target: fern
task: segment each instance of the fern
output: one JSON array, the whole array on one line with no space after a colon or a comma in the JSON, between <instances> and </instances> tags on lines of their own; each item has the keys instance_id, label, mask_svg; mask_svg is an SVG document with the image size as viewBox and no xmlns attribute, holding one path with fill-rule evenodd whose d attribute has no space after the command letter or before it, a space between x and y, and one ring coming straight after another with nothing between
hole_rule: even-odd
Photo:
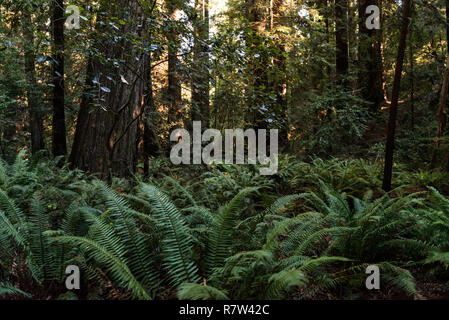
<instances>
[{"instance_id":1,"label":"fern","mask_svg":"<svg viewBox=\"0 0 449 320\"><path fill-rule=\"evenodd\" d=\"M108 208L111 212L110 217L113 221L115 234L120 238L122 246L126 248L128 253L127 258L134 275L147 287L152 289L156 289L158 275L152 265L153 261L151 256L151 252L146 244L148 239L142 234L137 226L135 219L136 216L142 216L142 214L135 212L125 200L117 195L114 191L103 183L97 182L96 184L107 202Z\"/></svg>"},{"instance_id":2,"label":"fern","mask_svg":"<svg viewBox=\"0 0 449 320\"><path fill-rule=\"evenodd\" d=\"M258 190L257 188L246 188L238 193L227 205L222 208L214 220L213 226L208 243L208 253L206 257L206 261L209 275L213 270L214 268L223 266L225 260L230 254L229 248L232 241L233 226L234 226L239 213L244 210L244 202L247 196L248 195Z\"/></svg>"},{"instance_id":3,"label":"fern","mask_svg":"<svg viewBox=\"0 0 449 320\"><path fill-rule=\"evenodd\" d=\"M156 220L159 227L163 234L162 246L163 264L173 285L178 285L184 282L194 283L199 282L198 269L193 258L193 253L192 240L189 229L183 217L175 206L166 195L153 186L145 184L140 184L140 194L151 203L152 213Z\"/></svg>"},{"instance_id":4,"label":"fern","mask_svg":"<svg viewBox=\"0 0 449 320\"><path fill-rule=\"evenodd\" d=\"M30 298L31 296L30 294L23 291L15 287L9 283L5 282L0 282L0 297L4 295L20 295Z\"/></svg>"},{"instance_id":5,"label":"fern","mask_svg":"<svg viewBox=\"0 0 449 320\"><path fill-rule=\"evenodd\" d=\"M119 284L131 291L136 297L143 299L151 299L150 295L146 291L132 273L125 263L113 253L96 241L84 237L66 236L56 237L57 241L75 244L75 245L79 245L96 260L108 267L108 270L113 278L117 280Z\"/></svg>"},{"instance_id":6,"label":"fern","mask_svg":"<svg viewBox=\"0 0 449 320\"><path fill-rule=\"evenodd\" d=\"M225 291L206 285L191 283L185 283L179 287L177 295L178 299L185 300L229 300L228 296L227 296Z\"/></svg>"}]
</instances>

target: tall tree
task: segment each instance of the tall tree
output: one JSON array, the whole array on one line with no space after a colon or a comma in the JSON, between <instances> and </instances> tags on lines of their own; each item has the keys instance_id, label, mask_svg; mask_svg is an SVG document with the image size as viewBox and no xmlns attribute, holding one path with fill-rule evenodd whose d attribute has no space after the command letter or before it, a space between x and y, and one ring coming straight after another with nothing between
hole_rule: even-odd
<instances>
[{"instance_id":1,"label":"tall tree","mask_svg":"<svg viewBox=\"0 0 449 320\"><path fill-rule=\"evenodd\" d=\"M349 66L349 56L348 33L347 27L348 25L348 8L349 4L348 0L335 0L335 29L336 51L336 73L337 83L343 86L347 86L347 77Z\"/></svg>"},{"instance_id":2,"label":"tall tree","mask_svg":"<svg viewBox=\"0 0 449 320\"><path fill-rule=\"evenodd\" d=\"M368 6L375 5L380 8L381 6L381 0L358 0L359 29L360 34L359 43L358 57L359 63L359 74L358 78L361 89L362 98L371 103L371 110L377 113L380 109L380 105L383 100L382 83L382 71L381 48L381 33L380 29L368 29L366 26L366 18L367 20L366 9Z\"/></svg>"},{"instance_id":3,"label":"tall tree","mask_svg":"<svg viewBox=\"0 0 449 320\"><path fill-rule=\"evenodd\" d=\"M278 49L275 56L271 57L273 64L269 83L269 87L275 95L275 104L279 109L278 113L281 115L281 121L279 122L280 144L285 152L288 148L288 136L289 126L287 93L287 60L288 54L286 48L285 39L281 36L278 35L281 34L278 30L283 28L282 24L285 19L287 14L283 12L282 7L284 4L284 0L270 0L270 19L269 30L272 37L278 37L275 44Z\"/></svg>"},{"instance_id":4,"label":"tall tree","mask_svg":"<svg viewBox=\"0 0 449 320\"><path fill-rule=\"evenodd\" d=\"M91 172L97 172L105 174L111 173L117 176L124 177L134 174L136 170L138 157L139 124L142 113L143 94L146 86L145 73L148 67L148 60L145 52L139 44L145 35L145 19L138 1L118 0L112 4L108 3L109 15L101 14L98 18L98 36L94 44L94 51L101 53L92 57L92 69L93 81L97 90L97 96L90 105L81 105L79 113L75 139L79 139L72 149L71 161L73 166ZM123 21L120 27L114 21ZM110 37L118 40L111 43ZM83 103L89 103L89 99L85 99Z\"/></svg>"},{"instance_id":5,"label":"tall tree","mask_svg":"<svg viewBox=\"0 0 449 320\"><path fill-rule=\"evenodd\" d=\"M191 119L194 121L202 121L202 127L205 128L209 125L210 112L209 108L210 98L209 89L210 91L209 82L210 77L209 70L209 50L208 46L209 32L209 0L195 0L195 8L196 13L194 21L194 65L195 69L192 74L192 94Z\"/></svg>"},{"instance_id":6,"label":"tall tree","mask_svg":"<svg viewBox=\"0 0 449 320\"><path fill-rule=\"evenodd\" d=\"M149 175L149 159L151 156L155 156L159 155L160 149L160 145L157 137L155 133L155 128L153 122L153 115L155 111L155 107L153 93L152 80L151 69L147 73L147 85L146 90L144 96L144 105L143 128L143 149L144 173L145 177Z\"/></svg>"},{"instance_id":7,"label":"tall tree","mask_svg":"<svg viewBox=\"0 0 449 320\"><path fill-rule=\"evenodd\" d=\"M255 0L244 0L245 10L245 17L249 24L249 30L247 30L245 37L245 43L248 53L248 66L247 70L249 79L249 84L246 89L247 101L247 118L246 122L257 129L266 128L267 124L262 106L266 106L263 91L269 87L267 69L269 62L267 55L263 51L265 43L265 33L269 24L265 13L264 2L259 2Z\"/></svg>"},{"instance_id":8,"label":"tall tree","mask_svg":"<svg viewBox=\"0 0 449 320\"><path fill-rule=\"evenodd\" d=\"M40 108L42 108L41 99L37 85L36 77L35 58L34 31L31 15L30 7L25 4L22 14L22 24L24 43L24 56L27 90L27 97L30 126L31 138L31 152L34 154L39 151L45 149L45 146L43 133L44 131Z\"/></svg>"},{"instance_id":9,"label":"tall tree","mask_svg":"<svg viewBox=\"0 0 449 320\"><path fill-rule=\"evenodd\" d=\"M182 97L181 82L178 57L180 44L178 31L177 20L178 20L177 15L179 11L179 6L177 0L167 0L167 7L170 17L169 26L167 34L168 46L168 84L167 93L169 105L168 114L169 132L178 124L182 118Z\"/></svg>"},{"instance_id":10,"label":"tall tree","mask_svg":"<svg viewBox=\"0 0 449 320\"><path fill-rule=\"evenodd\" d=\"M390 107L386 146L385 149L385 161L383 182L382 189L387 192L391 190L392 176L393 160L395 144L395 136L397 113L401 79L406 46L406 42L409 20L412 0L404 0L402 4L403 8L402 15L402 22L400 34L399 44L396 62L395 72L392 93L392 98Z\"/></svg>"},{"instance_id":11,"label":"tall tree","mask_svg":"<svg viewBox=\"0 0 449 320\"><path fill-rule=\"evenodd\" d=\"M441 139L443 134L446 127L447 119L447 115L446 106L447 96L449 89L449 52L447 60L445 72L443 77L443 81L438 108L438 121L437 136L435 140L435 146L432 154L431 167L435 165L436 160L438 151L441 143Z\"/></svg>"},{"instance_id":12,"label":"tall tree","mask_svg":"<svg viewBox=\"0 0 449 320\"><path fill-rule=\"evenodd\" d=\"M64 11L64 0L53 0L53 17L52 21L53 29L53 108L52 134L53 140L52 150L54 156L65 156L67 152L66 139L65 110L65 103L64 68Z\"/></svg>"},{"instance_id":13,"label":"tall tree","mask_svg":"<svg viewBox=\"0 0 449 320\"><path fill-rule=\"evenodd\" d=\"M149 158L152 156L156 156L160 154L161 148L155 131L154 116L156 112L155 107L155 103L153 93L153 83L152 70L151 66L152 56L149 52L148 59L148 69L145 74L145 79L146 85L144 93L143 110L143 123L141 126L143 147L142 145L141 151L144 164L144 175L146 178L149 174ZM151 38L151 30L150 32L150 40Z\"/></svg>"},{"instance_id":14,"label":"tall tree","mask_svg":"<svg viewBox=\"0 0 449 320\"><path fill-rule=\"evenodd\" d=\"M445 10L446 16L446 33L447 49L449 54L449 0L446 0L445 2L446 8L446 12Z\"/></svg>"}]
</instances>

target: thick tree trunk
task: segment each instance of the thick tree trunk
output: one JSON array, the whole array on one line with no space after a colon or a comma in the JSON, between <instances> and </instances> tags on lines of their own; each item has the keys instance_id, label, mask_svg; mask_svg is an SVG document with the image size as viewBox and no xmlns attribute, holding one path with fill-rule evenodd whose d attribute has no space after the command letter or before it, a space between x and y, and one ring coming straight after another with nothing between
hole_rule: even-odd
<instances>
[{"instance_id":1,"label":"thick tree trunk","mask_svg":"<svg viewBox=\"0 0 449 320\"><path fill-rule=\"evenodd\" d=\"M93 58L92 71L97 88L98 96L95 102L102 105L93 109L88 103L88 99L84 100L85 105L81 105L77 126L77 141L72 150L71 160L73 166L91 172L97 172L105 174L111 173L117 176L126 177L135 173L137 165L138 155L139 122L143 112L142 107L142 99L145 88L145 73L148 66L146 56L128 40L124 40L119 43L112 44L99 38L96 47L101 51L102 61L111 61L111 64L102 64L99 59ZM127 38L142 34L143 24L141 8L136 1L120 0L115 7L109 8L111 12L128 23L118 31L107 25L108 30L100 30L98 32L107 31Z\"/></svg>"},{"instance_id":2,"label":"thick tree trunk","mask_svg":"<svg viewBox=\"0 0 449 320\"><path fill-rule=\"evenodd\" d=\"M76 162L80 157L79 153L82 149L82 144L84 140L84 136L86 132L86 126L88 122L89 110L91 108L93 108L92 89L92 82L94 78L93 69L93 61L90 56L87 63L86 75L84 84L84 92L81 101L80 105L80 109L77 116L76 128L71 153L70 152L69 162L72 168L75 168Z\"/></svg>"},{"instance_id":3,"label":"thick tree trunk","mask_svg":"<svg viewBox=\"0 0 449 320\"><path fill-rule=\"evenodd\" d=\"M53 81L53 110L52 133L53 140L52 150L54 156L65 156L67 152L66 139L65 112L64 105L65 101L64 90L64 24L64 5L63 0L54 0L53 3Z\"/></svg>"},{"instance_id":4,"label":"thick tree trunk","mask_svg":"<svg viewBox=\"0 0 449 320\"><path fill-rule=\"evenodd\" d=\"M24 41L24 58L26 78L27 88L27 97L30 126L31 138L31 152L34 154L39 151L45 149L43 134L43 124L41 116L42 100L37 87L35 64L34 41L33 24L31 18L31 14L25 6L22 16L22 22Z\"/></svg>"},{"instance_id":5,"label":"thick tree trunk","mask_svg":"<svg viewBox=\"0 0 449 320\"><path fill-rule=\"evenodd\" d=\"M209 51L207 42L209 38L209 0L196 0L195 5L197 13L197 17L195 25L194 52L194 63L195 69L192 75L192 104L191 117L192 121L201 121L204 131L209 126L210 116L210 112L209 103L210 99L209 92L209 80L210 76L208 68Z\"/></svg>"},{"instance_id":6,"label":"thick tree trunk","mask_svg":"<svg viewBox=\"0 0 449 320\"><path fill-rule=\"evenodd\" d=\"M361 92L363 99L371 103L371 109L373 113L380 111L380 105L383 100L382 83L382 71L381 48L381 31L375 29L369 30L366 26L366 18L367 20L366 8L371 5L377 5L380 9L380 0L360 0L358 4L359 24L360 39L359 40L359 58L358 56L360 70L358 79L361 87Z\"/></svg>"},{"instance_id":7,"label":"thick tree trunk","mask_svg":"<svg viewBox=\"0 0 449 320\"><path fill-rule=\"evenodd\" d=\"M402 22L398 52L396 63L392 94L392 99L390 109L388 126L386 147L385 148L385 162L383 182L382 189L387 192L391 190L392 171L395 139L395 135L398 104L404 57L406 46L406 41L412 0L404 0L403 5Z\"/></svg>"}]
</instances>

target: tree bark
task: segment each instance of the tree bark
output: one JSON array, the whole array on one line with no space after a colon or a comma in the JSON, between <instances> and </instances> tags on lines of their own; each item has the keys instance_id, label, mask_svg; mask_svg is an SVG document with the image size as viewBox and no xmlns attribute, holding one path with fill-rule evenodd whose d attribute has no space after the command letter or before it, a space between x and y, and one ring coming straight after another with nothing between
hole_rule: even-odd
<instances>
[{"instance_id":1,"label":"tree bark","mask_svg":"<svg viewBox=\"0 0 449 320\"><path fill-rule=\"evenodd\" d=\"M266 129L267 125L264 109L262 111L262 106L266 104L260 93L265 88L269 87L267 71L267 66L269 62L266 54L262 53L259 57L250 58L253 60L248 63L248 76L251 81L246 91L248 104L247 107L247 117L246 121L248 125L255 129ZM253 47L257 48L264 45L264 33L269 25L262 6L255 0L245 0L245 15L249 23L249 27L250 31L246 33L245 40L246 45L249 49Z\"/></svg>"},{"instance_id":2,"label":"tree bark","mask_svg":"<svg viewBox=\"0 0 449 320\"><path fill-rule=\"evenodd\" d=\"M395 143L395 136L397 113L398 103L404 58L406 46L406 40L412 0L404 0L403 2L402 23L397 57L395 71L392 94L392 99L390 109L388 126L386 147L385 150L385 162L383 182L382 189L387 192L391 190L393 159Z\"/></svg>"},{"instance_id":3,"label":"tree bark","mask_svg":"<svg viewBox=\"0 0 449 320\"><path fill-rule=\"evenodd\" d=\"M201 121L204 131L209 126L210 118L210 111L209 104L210 100L209 91L210 90L209 83L210 76L208 68L209 58L209 51L207 42L209 38L209 0L195 0L195 6L197 14L196 16L194 44L194 62L195 70L193 70L192 79L192 104L191 117L192 121Z\"/></svg>"},{"instance_id":4,"label":"tree bark","mask_svg":"<svg viewBox=\"0 0 449 320\"><path fill-rule=\"evenodd\" d=\"M87 130L86 126L88 122L89 110L92 106L93 102L92 95L92 87L91 85L94 78L93 71L93 60L91 56L88 59L84 84L84 90L80 104L80 109L77 116L76 128L71 152L69 158L69 162L72 169L75 167L75 163L79 160L81 156L79 153L82 149L82 144L84 140L84 136Z\"/></svg>"},{"instance_id":5,"label":"tree bark","mask_svg":"<svg viewBox=\"0 0 449 320\"><path fill-rule=\"evenodd\" d=\"M148 60L143 52L127 38L142 35L144 27L143 13L137 1L119 0L116 5L108 8L110 13L128 22L117 31L108 24L98 29L100 35L105 32L114 33L123 37L119 43L111 43L99 36L94 45L101 53L101 59L92 56L92 73L97 90L97 96L93 105L89 105L89 99L85 99L79 110L76 136L77 142L73 146L71 158L73 167L105 175L110 173L120 177L128 177L136 172L138 156L139 124L142 114L143 95L145 88L145 73L148 67ZM111 61L108 65L102 61Z\"/></svg>"},{"instance_id":6,"label":"tree bark","mask_svg":"<svg viewBox=\"0 0 449 320\"><path fill-rule=\"evenodd\" d=\"M436 160L437 154L440 146L441 138L444 132L446 126L447 120L447 116L446 105L447 97L449 86L449 53L446 64L446 67L443 79L443 83L440 95L440 98L438 108L438 121L437 136L435 140L435 146L432 154L431 167L434 167Z\"/></svg>"},{"instance_id":7,"label":"tree bark","mask_svg":"<svg viewBox=\"0 0 449 320\"><path fill-rule=\"evenodd\" d=\"M446 32L447 48L449 54L449 0L447 0L445 1L446 7Z\"/></svg>"},{"instance_id":8,"label":"tree bark","mask_svg":"<svg viewBox=\"0 0 449 320\"><path fill-rule=\"evenodd\" d=\"M348 24L348 0L335 0L335 13L336 29L335 33L336 41L336 72L337 84L347 88L348 83L346 78L348 73L349 65L349 57L348 34L347 26Z\"/></svg>"},{"instance_id":9,"label":"tree bark","mask_svg":"<svg viewBox=\"0 0 449 320\"><path fill-rule=\"evenodd\" d=\"M182 101L181 80L178 68L179 64L178 54L179 48L179 37L176 23L176 16L178 9L175 4L175 1L171 0L167 2L167 5L171 19L172 17L171 25L167 34L168 46L168 90L167 90L169 106L168 115L169 133L178 125L179 125L182 118Z\"/></svg>"},{"instance_id":10,"label":"tree bark","mask_svg":"<svg viewBox=\"0 0 449 320\"><path fill-rule=\"evenodd\" d=\"M359 24L359 30L360 34L358 56L360 72L358 77L361 88L361 92L362 98L371 104L370 110L374 113L378 112L383 99L382 84L382 71L381 48L381 31L375 29L369 30L366 26L366 18L367 20L366 8L371 5L381 6L380 0L359 0L358 4Z\"/></svg>"},{"instance_id":11,"label":"tree bark","mask_svg":"<svg viewBox=\"0 0 449 320\"><path fill-rule=\"evenodd\" d=\"M31 139L31 150L32 154L36 154L39 151L45 149L43 123L41 115L42 99L41 99L37 85L36 76L35 63L34 40L33 25L30 13L28 7L25 7L22 16L22 25L24 40L24 59L26 76L28 109L30 125Z\"/></svg>"},{"instance_id":12,"label":"tree bark","mask_svg":"<svg viewBox=\"0 0 449 320\"><path fill-rule=\"evenodd\" d=\"M146 87L144 95L144 100L143 129L143 148L142 152L144 165L144 176L148 178L149 172L149 158L152 156L158 156L161 150L157 135L156 136L155 129L153 123L153 116L156 111L154 102L153 91L152 71L151 69L146 72ZM148 66L151 66L151 54L148 58Z\"/></svg>"},{"instance_id":13,"label":"tree bark","mask_svg":"<svg viewBox=\"0 0 449 320\"><path fill-rule=\"evenodd\" d=\"M64 81L64 5L63 0L53 0L53 70L53 104L52 139L53 144L52 149L54 156L65 156L67 152L66 139L65 112L64 105L65 101L64 88L65 90Z\"/></svg>"},{"instance_id":14,"label":"tree bark","mask_svg":"<svg viewBox=\"0 0 449 320\"><path fill-rule=\"evenodd\" d=\"M413 39L413 21L411 21L410 25L409 46L409 51L410 73L410 101L411 123L411 127L413 131L415 124L415 83L414 64L414 60ZM413 3L411 6L411 12L410 14L412 18L414 13L413 10Z\"/></svg>"}]
</instances>

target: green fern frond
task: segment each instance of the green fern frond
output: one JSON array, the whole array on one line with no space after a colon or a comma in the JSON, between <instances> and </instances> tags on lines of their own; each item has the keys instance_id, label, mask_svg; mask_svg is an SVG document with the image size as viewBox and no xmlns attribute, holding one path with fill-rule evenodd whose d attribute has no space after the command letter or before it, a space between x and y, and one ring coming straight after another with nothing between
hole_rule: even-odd
<instances>
[{"instance_id":1,"label":"green fern frond","mask_svg":"<svg viewBox=\"0 0 449 320\"><path fill-rule=\"evenodd\" d=\"M11 284L7 282L0 282L0 297L4 295L20 295L30 298L31 296L30 294L23 291L15 287Z\"/></svg>"},{"instance_id":2,"label":"green fern frond","mask_svg":"<svg viewBox=\"0 0 449 320\"><path fill-rule=\"evenodd\" d=\"M140 186L140 194L151 203L152 210L152 214L155 218L159 227L162 231L163 235L162 248L163 260L163 264L171 280L171 284L178 285L184 282L194 283L199 282L198 269L193 258L193 253L192 238L188 227L184 218L169 198L156 187L142 183Z\"/></svg>"},{"instance_id":3,"label":"green fern frond","mask_svg":"<svg viewBox=\"0 0 449 320\"><path fill-rule=\"evenodd\" d=\"M147 245L148 240L140 231L135 220L136 216L142 217L144 215L133 210L126 200L121 197L107 185L101 182L96 182L96 186L98 187L106 201L110 213L110 217L113 221L115 234L121 239L121 242L126 249L127 253L128 264L134 275L147 287L154 289L158 286L157 280L158 276L156 270L152 267L153 261L151 253ZM148 222L152 220L149 218L144 221Z\"/></svg>"},{"instance_id":4,"label":"green fern frond","mask_svg":"<svg viewBox=\"0 0 449 320\"><path fill-rule=\"evenodd\" d=\"M181 300L229 300L226 291L215 288L211 286L207 285L192 283L186 283L181 285L178 289L177 297Z\"/></svg>"},{"instance_id":5,"label":"green fern frond","mask_svg":"<svg viewBox=\"0 0 449 320\"><path fill-rule=\"evenodd\" d=\"M382 278L386 280L386 282L398 288L404 290L408 295L415 296L417 292L415 279L411 273L407 270L399 267L389 262L383 262L378 264L381 270Z\"/></svg>"},{"instance_id":6,"label":"green fern frond","mask_svg":"<svg viewBox=\"0 0 449 320\"><path fill-rule=\"evenodd\" d=\"M233 227L234 227L236 219L239 213L244 210L244 202L249 194L256 192L259 188L246 188L239 192L227 205L222 208L214 220L213 228L210 235L208 243L208 251L206 259L208 274L212 272L214 268L223 266L226 258L230 256L230 246L232 242Z\"/></svg>"},{"instance_id":7,"label":"green fern frond","mask_svg":"<svg viewBox=\"0 0 449 320\"><path fill-rule=\"evenodd\" d=\"M194 198L193 197L187 190L187 189L182 186L178 181L173 178L169 176L164 176L166 180L170 182L175 187L179 190L180 190L183 195L187 198L194 207L198 207L198 205Z\"/></svg>"},{"instance_id":8,"label":"green fern frond","mask_svg":"<svg viewBox=\"0 0 449 320\"><path fill-rule=\"evenodd\" d=\"M142 299L151 300L150 296L134 276L128 267L120 258L96 241L84 237L68 236L60 236L55 239L58 241L80 245L90 255L96 260L106 266L112 278L135 295L135 297Z\"/></svg>"},{"instance_id":9,"label":"green fern frond","mask_svg":"<svg viewBox=\"0 0 449 320\"><path fill-rule=\"evenodd\" d=\"M308 280L305 274L301 271L297 269L293 269L289 270L283 270L270 276L268 286L266 290L265 298L268 299L276 300L284 298L285 294L289 292L293 288L302 286L306 284Z\"/></svg>"}]
</instances>

